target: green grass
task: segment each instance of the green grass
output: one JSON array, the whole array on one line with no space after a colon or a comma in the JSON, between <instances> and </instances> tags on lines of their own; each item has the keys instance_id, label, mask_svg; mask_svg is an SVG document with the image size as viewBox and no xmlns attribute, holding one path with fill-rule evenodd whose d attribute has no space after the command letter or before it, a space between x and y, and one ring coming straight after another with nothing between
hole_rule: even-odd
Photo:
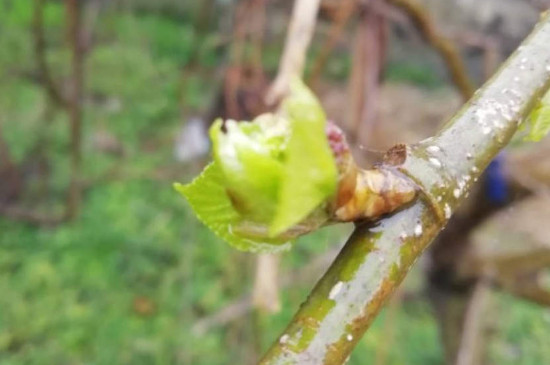
<instances>
[{"instance_id":1,"label":"green grass","mask_svg":"<svg viewBox=\"0 0 550 365\"><path fill-rule=\"evenodd\" d=\"M422 63L416 62L412 63L398 62L391 62L386 67L385 74L387 81L400 82L404 82L430 89L434 89L442 86L444 82L428 63Z\"/></svg>"},{"instance_id":2,"label":"green grass","mask_svg":"<svg viewBox=\"0 0 550 365\"><path fill-rule=\"evenodd\" d=\"M110 10L97 26L99 43L90 55L87 65L87 94L96 97L85 102L84 177L92 180L117 164L137 178L101 182L86 190L82 212L76 221L53 228L40 228L0 218L0 364L7 365L93 364L98 365L127 364L242 364L270 344L280 333L314 283L295 285L282 291L283 311L261 320L259 337L251 315L197 337L189 330L198 319L216 311L250 291L255 256L232 250L201 225L192 215L185 202L171 188L170 181L148 178L155 169L176 166L172 156L172 140L182 122L180 111L205 109L218 81L194 75L181 91L180 71L192 48L199 45L190 35L190 24L156 15L121 14ZM0 129L16 161L20 163L28 162L29 152L40 137L51 163L51 175L48 181L49 195L37 201L41 209L52 214L61 207L68 180L68 135L66 115L60 111L48 112L42 88L25 75L34 70L29 27L32 13L29 0L16 0L10 11L0 11ZM350 364L372 363L383 345L390 345L386 364L441 364L443 355L438 340L437 327L427 301L420 300L400 306L391 322L385 311L375 322L351 357ZM547 342L550 335L549 311L504 296L498 310L505 314L506 322L501 322L490 352L495 364L542 364L550 362ZM346 229L325 229L300 240L293 251L283 256L283 271L296 270L343 239ZM48 57L58 77L67 72L68 52L62 45L63 11L58 2L49 2L47 7ZM124 159L94 149L91 137L97 130L107 130L120 140L126 152ZM216 35L211 35L201 54L207 73L213 75L220 60L210 45L216 43ZM337 77L347 69L349 61L338 57L333 71ZM276 52L271 52L267 60L276 65ZM395 325L388 339L389 322ZM426 75L416 76L412 77L424 82ZM135 308L136 301L149 308ZM181 180L189 179L189 173L182 174Z\"/></svg>"}]
</instances>

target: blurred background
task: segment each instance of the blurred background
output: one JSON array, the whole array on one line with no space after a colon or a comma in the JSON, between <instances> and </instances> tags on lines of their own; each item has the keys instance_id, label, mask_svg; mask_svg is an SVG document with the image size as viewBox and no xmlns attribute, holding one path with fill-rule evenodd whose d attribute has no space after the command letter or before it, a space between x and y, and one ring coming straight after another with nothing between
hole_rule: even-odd
<instances>
[{"instance_id":1,"label":"blurred background","mask_svg":"<svg viewBox=\"0 0 550 365\"><path fill-rule=\"evenodd\" d=\"M247 119L267 110L263 97L277 70L292 9L291 0L0 0L0 363L4 365L41 364L253 364L279 334L350 233L352 226L331 227L299 239L292 251L281 256L268 277L278 277L277 286L256 271L257 256L236 251L217 238L194 217L187 203L170 188L173 181L188 182L209 160L207 128L215 117ZM457 213L429 252L425 254L352 354L349 364L454 364L465 353L475 360L466 364L550 364L550 198L550 140L536 144L514 143L492 164L463 209ZM491 75L533 27L549 3L542 0L435 0L397 1L323 0L307 62L305 79L321 99L329 117L345 130L358 160L366 164L378 161L383 151L398 142L413 143L429 136ZM253 300L254 293L269 293L269 302Z\"/></svg>"}]
</instances>

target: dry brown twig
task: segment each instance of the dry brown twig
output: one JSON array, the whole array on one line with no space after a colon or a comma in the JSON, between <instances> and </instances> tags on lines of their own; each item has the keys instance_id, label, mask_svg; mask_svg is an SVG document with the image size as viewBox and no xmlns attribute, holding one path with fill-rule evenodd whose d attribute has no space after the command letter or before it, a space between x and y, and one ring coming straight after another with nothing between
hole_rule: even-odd
<instances>
[{"instance_id":1,"label":"dry brown twig","mask_svg":"<svg viewBox=\"0 0 550 365\"><path fill-rule=\"evenodd\" d=\"M82 4L77 0L66 0L67 22L67 36L69 41L72 57L71 96L68 105L69 118L70 122L71 147L71 174L65 218L69 220L75 218L78 213L81 202L81 185L80 181L82 153L82 113L84 74L84 56L85 50L82 23Z\"/></svg>"},{"instance_id":2,"label":"dry brown twig","mask_svg":"<svg viewBox=\"0 0 550 365\"><path fill-rule=\"evenodd\" d=\"M405 12L417 28L421 34L441 56L449 69L450 75L453 82L462 94L464 100L468 100L476 89L470 80L464 64L458 51L452 42L448 39L440 34L430 16L423 7L423 6L414 0L388 0L389 3L399 8Z\"/></svg>"},{"instance_id":3,"label":"dry brown twig","mask_svg":"<svg viewBox=\"0 0 550 365\"><path fill-rule=\"evenodd\" d=\"M527 0L528 3L532 6L538 10L543 11L544 11L550 8L550 1L546 0Z\"/></svg>"},{"instance_id":4,"label":"dry brown twig","mask_svg":"<svg viewBox=\"0 0 550 365\"><path fill-rule=\"evenodd\" d=\"M81 143L82 135L82 109L84 70L84 63L86 48L84 42L86 33L82 25L82 13L83 3L76 0L65 0L65 6L67 14L67 36L72 58L72 73L70 81L70 96L63 95L53 79L46 61L43 16L44 18L44 0L36 0L33 17L34 45L40 76L50 100L56 104L65 108L69 114L71 167L70 180L64 213L58 216L50 214L43 214L17 206L5 206L0 209L0 213L11 219L25 221L32 224L47 225L55 225L74 218L78 214L82 190L80 181L82 153Z\"/></svg>"},{"instance_id":5,"label":"dry brown twig","mask_svg":"<svg viewBox=\"0 0 550 365\"><path fill-rule=\"evenodd\" d=\"M357 5L357 0L344 0L340 5L339 3L340 8L335 17L334 21L331 26L324 45L312 66L312 70L309 79L311 85L316 85L320 78L321 74L332 51L341 37L346 25L352 16Z\"/></svg>"},{"instance_id":6,"label":"dry brown twig","mask_svg":"<svg viewBox=\"0 0 550 365\"><path fill-rule=\"evenodd\" d=\"M68 104L65 96L61 91L60 87L54 80L49 66L47 62L46 53L46 45L44 23L44 6L45 0L35 0L34 4L32 28L33 28L33 34L34 54L37 62L37 66L40 79L50 99L55 104L64 107Z\"/></svg>"},{"instance_id":7,"label":"dry brown twig","mask_svg":"<svg viewBox=\"0 0 550 365\"><path fill-rule=\"evenodd\" d=\"M453 40L458 44L465 45L469 47L473 47L479 49L484 52L483 63L484 78L487 79L493 75L498 66L501 62L500 42L496 38L473 31L461 30L460 32L452 36Z\"/></svg>"},{"instance_id":8,"label":"dry brown twig","mask_svg":"<svg viewBox=\"0 0 550 365\"><path fill-rule=\"evenodd\" d=\"M283 52L277 76L270 88L265 98L266 104L271 105L275 104L287 93L290 81L294 77L301 77L304 70L307 51L313 36L318 12L320 4L320 0L297 0L295 1Z\"/></svg>"},{"instance_id":9,"label":"dry brown twig","mask_svg":"<svg viewBox=\"0 0 550 365\"><path fill-rule=\"evenodd\" d=\"M349 110L348 123L349 136L352 142L356 142L371 147L370 142L373 138L373 133L378 115L378 109L381 77L386 54L387 36L387 24L385 16L378 12L379 0L362 7L354 48L353 65L350 77L348 94L351 101Z\"/></svg>"},{"instance_id":10,"label":"dry brown twig","mask_svg":"<svg viewBox=\"0 0 550 365\"><path fill-rule=\"evenodd\" d=\"M254 307L269 313L275 313L279 312L281 308L279 292L279 282L278 278L279 270L279 256L270 254L259 254L256 259L256 270L252 301Z\"/></svg>"},{"instance_id":11,"label":"dry brown twig","mask_svg":"<svg viewBox=\"0 0 550 365\"><path fill-rule=\"evenodd\" d=\"M456 365L473 365L482 363L482 359L484 320L483 320L490 293L490 284L484 280L479 280L476 285L472 296L469 302L465 315L461 340L457 355Z\"/></svg>"}]
</instances>

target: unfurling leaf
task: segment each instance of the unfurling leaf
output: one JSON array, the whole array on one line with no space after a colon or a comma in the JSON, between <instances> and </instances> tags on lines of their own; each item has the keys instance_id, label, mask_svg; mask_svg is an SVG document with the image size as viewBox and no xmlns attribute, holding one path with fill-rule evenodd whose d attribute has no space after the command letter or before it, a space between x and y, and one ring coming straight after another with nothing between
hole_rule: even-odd
<instances>
[{"instance_id":1,"label":"unfurling leaf","mask_svg":"<svg viewBox=\"0 0 550 365\"><path fill-rule=\"evenodd\" d=\"M173 187L188 200L198 218L217 235L226 241L232 246L240 250L256 252L274 252L290 248L287 238L265 238L261 239L237 233L239 226L245 223L242 217L235 209L226 192L223 175L215 162L207 166L201 174L190 183L186 185L175 183Z\"/></svg>"},{"instance_id":2,"label":"unfurling leaf","mask_svg":"<svg viewBox=\"0 0 550 365\"><path fill-rule=\"evenodd\" d=\"M538 142L544 138L550 131L550 91L545 94L545 95L538 104L538 105L534 107L525 123L523 124L522 129L523 133L521 133L524 141Z\"/></svg>"},{"instance_id":3,"label":"unfurling leaf","mask_svg":"<svg viewBox=\"0 0 550 365\"><path fill-rule=\"evenodd\" d=\"M225 124L226 131L222 131L222 121L218 120L211 126L210 133L213 144L213 151L214 159L223 174L224 184L236 210L244 217L263 223L269 223L275 211L280 183L283 172L282 149L285 143L287 128L285 127L286 121L273 115L266 114L251 123L228 120ZM278 127L277 123L283 124Z\"/></svg>"},{"instance_id":4,"label":"unfurling leaf","mask_svg":"<svg viewBox=\"0 0 550 365\"><path fill-rule=\"evenodd\" d=\"M261 115L251 122L222 121L218 119L210 129L214 161L193 181L187 185L175 184L175 188L187 198L199 219L214 232L233 246L241 250L259 252L271 252L283 250L290 247L290 241L299 236L310 232L328 223L378 219L382 215L393 212L414 199L417 191L416 185L409 179L392 168L359 169L354 161L343 133L335 124L327 123L325 115L317 99L298 79L291 86L290 95L284 100L278 113Z\"/></svg>"},{"instance_id":5,"label":"unfurling leaf","mask_svg":"<svg viewBox=\"0 0 550 365\"><path fill-rule=\"evenodd\" d=\"M313 94L300 81L296 80L291 84L291 94L283 103L283 111L290 122L291 132L285 154L284 174L281 183L276 213L270 227L270 234L278 234L298 223L305 218L322 203L335 194L338 180L338 174L334 158L326 136L326 117L321 106Z\"/></svg>"},{"instance_id":6,"label":"unfurling leaf","mask_svg":"<svg viewBox=\"0 0 550 365\"><path fill-rule=\"evenodd\" d=\"M214 163L208 166L202 174L188 185L175 184L175 188L187 198L200 220L218 235L238 249L249 251L272 251L288 247L287 241L317 228L331 218L326 208L336 192L338 181L338 174L334 158L325 133L326 117L318 101L300 80L292 82L290 95L283 101L279 114L262 114L252 122L216 121L209 132L213 143Z\"/></svg>"}]
</instances>

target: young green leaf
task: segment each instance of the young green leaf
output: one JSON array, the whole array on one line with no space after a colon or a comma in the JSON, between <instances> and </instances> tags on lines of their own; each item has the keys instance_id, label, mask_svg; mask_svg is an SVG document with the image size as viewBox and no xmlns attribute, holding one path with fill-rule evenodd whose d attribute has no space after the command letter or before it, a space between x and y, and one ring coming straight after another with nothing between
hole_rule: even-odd
<instances>
[{"instance_id":1,"label":"young green leaf","mask_svg":"<svg viewBox=\"0 0 550 365\"><path fill-rule=\"evenodd\" d=\"M291 132L289 141L285 152L286 158L277 209L274 219L270 227L270 233L275 236L304 219L313 211L335 194L338 176L336 164L326 136L326 117L320 104L311 91L300 81L300 80L295 79L291 85L290 95L283 102L282 109L290 123Z\"/></svg>"},{"instance_id":2,"label":"young green leaf","mask_svg":"<svg viewBox=\"0 0 550 365\"><path fill-rule=\"evenodd\" d=\"M523 142L537 142L543 139L550 131L550 90L533 109L526 120L521 126L512 143L517 145Z\"/></svg>"},{"instance_id":3,"label":"young green leaf","mask_svg":"<svg viewBox=\"0 0 550 365\"><path fill-rule=\"evenodd\" d=\"M214 162L207 166L203 172L189 184L185 185L175 183L173 187L188 200L198 218L217 235L239 250L255 252L275 252L285 250L290 248L290 244L286 238L249 237L237 233L239 225L248 224L243 221L242 217L235 209L225 190L223 176L217 164Z\"/></svg>"},{"instance_id":4,"label":"young green leaf","mask_svg":"<svg viewBox=\"0 0 550 365\"><path fill-rule=\"evenodd\" d=\"M537 142L543 139L550 131L550 92L548 92L541 100L537 107L535 107L528 117L529 134L524 138L529 141Z\"/></svg>"},{"instance_id":5,"label":"young green leaf","mask_svg":"<svg viewBox=\"0 0 550 365\"><path fill-rule=\"evenodd\" d=\"M335 160L326 135L326 118L318 101L301 81L295 80L291 87L291 93L283 102L280 114L262 114L252 122L216 121L210 130L213 147L214 162L196 179L188 185L176 187L190 202L197 215L211 229L235 247L246 250L265 251L265 245L278 245L321 226L330 218L326 206L335 195L338 182L338 174Z\"/></svg>"},{"instance_id":6,"label":"young green leaf","mask_svg":"<svg viewBox=\"0 0 550 365\"><path fill-rule=\"evenodd\" d=\"M210 129L210 133L213 144L213 151L214 159L223 173L225 186L237 211L246 217L257 222L268 223L276 210L277 198L282 172L282 162L278 156L280 147L283 142L282 137L274 135L270 138L267 134L275 118L274 116L266 116L257 122L244 122L238 123L229 119L225 124L226 131L222 131L222 120L217 120Z\"/></svg>"}]
</instances>

